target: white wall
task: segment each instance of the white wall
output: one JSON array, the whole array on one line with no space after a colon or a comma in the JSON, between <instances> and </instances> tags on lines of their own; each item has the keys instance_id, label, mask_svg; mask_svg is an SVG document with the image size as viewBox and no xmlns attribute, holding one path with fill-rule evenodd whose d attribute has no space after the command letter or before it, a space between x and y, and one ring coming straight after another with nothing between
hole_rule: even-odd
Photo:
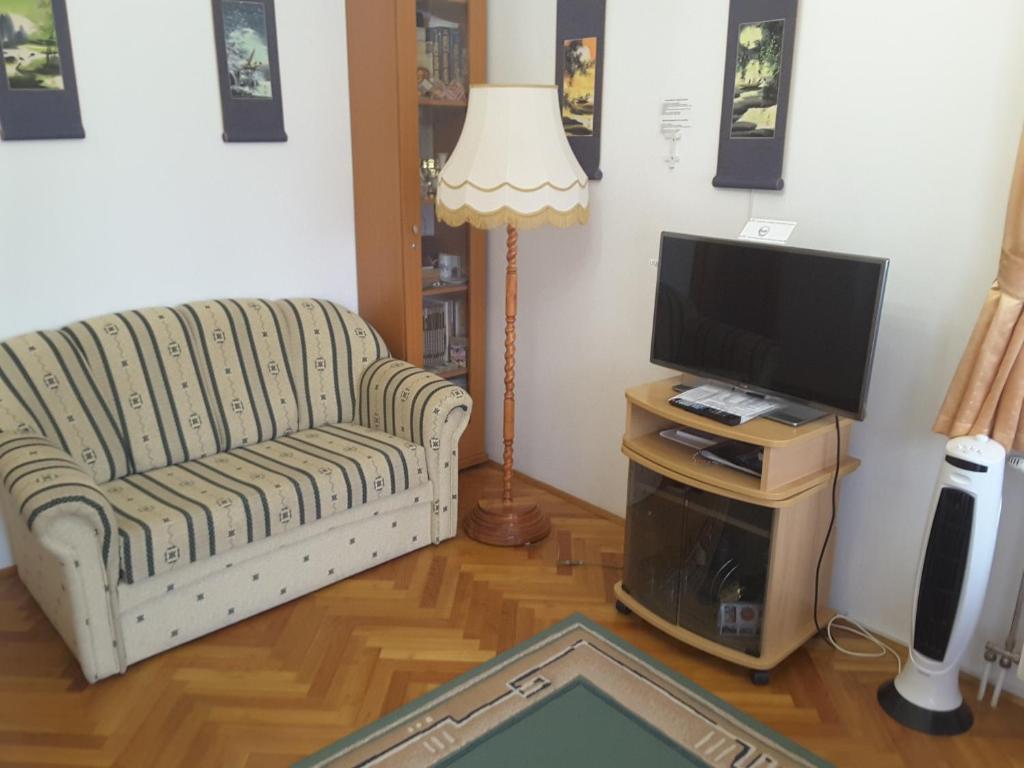
<instances>
[{"instance_id":1,"label":"white wall","mask_svg":"<svg viewBox=\"0 0 1024 768\"><path fill-rule=\"evenodd\" d=\"M592 185L592 217L584 229L528 231L521 236L517 380L517 468L613 512L623 514L627 463L619 451L624 412L623 388L672 373L647 363L659 233L665 230L733 237L750 214L799 221L792 245L888 257L892 260L867 420L854 429L853 451L865 464L844 486L832 604L900 641L909 638L913 576L944 441L929 429L995 270L1013 161L1024 115L1024 52L1017 43L1024 24L1024 6L1016 0L918 0L914 2L801 0L782 193L714 190L728 3L669 0L607 1L602 157L603 180ZM556 0L490 0L489 73L491 82L552 82ZM1003 639L1022 568L1024 480L1009 478L1002 537L979 638ZM503 271L495 260L489 288L488 443L490 456L500 457ZM693 127L683 135L678 169L665 168L666 143L657 132L661 98L690 97ZM490 252L504 253L503 233L494 233ZM975 647L970 664L976 669L980 654Z\"/></svg>"},{"instance_id":2,"label":"white wall","mask_svg":"<svg viewBox=\"0 0 1024 768\"><path fill-rule=\"evenodd\" d=\"M342 0L307 0L276 3L285 123L290 140L285 144L224 145L210 3L172 0L72 0L68 4L80 98L87 137L84 141L0 142L0 339L114 310L214 297L317 295L356 308L356 293L345 18ZM7 543L0 529L0 568L12 563Z\"/></svg>"}]
</instances>

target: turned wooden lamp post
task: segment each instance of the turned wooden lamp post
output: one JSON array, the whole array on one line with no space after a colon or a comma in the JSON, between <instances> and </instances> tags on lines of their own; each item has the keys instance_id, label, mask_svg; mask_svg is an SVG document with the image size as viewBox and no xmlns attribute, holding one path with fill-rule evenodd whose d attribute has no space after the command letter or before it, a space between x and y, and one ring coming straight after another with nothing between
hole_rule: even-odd
<instances>
[{"instance_id":1,"label":"turned wooden lamp post","mask_svg":"<svg viewBox=\"0 0 1024 768\"><path fill-rule=\"evenodd\" d=\"M476 85L471 87L463 132L439 178L436 206L438 219L454 227L467 223L482 230L506 225L507 231L503 492L501 499L481 499L467 519L466 530L470 537L494 545L517 546L543 539L550 530L550 521L533 500L512 497L512 476L515 410L514 389L518 230L548 225L564 227L588 221L588 178L575 158L564 132L555 85Z\"/></svg>"}]
</instances>

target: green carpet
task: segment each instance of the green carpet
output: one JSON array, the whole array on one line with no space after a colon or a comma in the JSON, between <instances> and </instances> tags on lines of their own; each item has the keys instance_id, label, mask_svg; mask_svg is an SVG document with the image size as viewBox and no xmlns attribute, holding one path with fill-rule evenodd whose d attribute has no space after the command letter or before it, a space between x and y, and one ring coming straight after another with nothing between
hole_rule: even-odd
<instances>
[{"instance_id":1,"label":"green carpet","mask_svg":"<svg viewBox=\"0 0 1024 768\"><path fill-rule=\"evenodd\" d=\"M644 768L827 768L828 764L581 616L574 616L297 764L302 768L365 766L404 768L443 766L454 768L559 768L625 766Z\"/></svg>"},{"instance_id":2,"label":"green carpet","mask_svg":"<svg viewBox=\"0 0 1024 768\"><path fill-rule=\"evenodd\" d=\"M635 765L647 768L683 768L704 766L705 762L693 760L685 749L668 739L581 679L536 704L519 719L510 720L438 765L456 768L493 768L497 766L556 766Z\"/></svg>"}]
</instances>

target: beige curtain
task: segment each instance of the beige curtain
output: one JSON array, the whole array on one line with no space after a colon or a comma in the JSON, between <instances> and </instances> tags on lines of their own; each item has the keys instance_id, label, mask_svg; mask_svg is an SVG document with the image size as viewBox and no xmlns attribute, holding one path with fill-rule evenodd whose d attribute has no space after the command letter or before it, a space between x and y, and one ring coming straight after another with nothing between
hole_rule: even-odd
<instances>
[{"instance_id":1,"label":"beige curtain","mask_svg":"<svg viewBox=\"0 0 1024 768\"><path fill-rule=\"evenodd\" d=\"M1024 136L1022 136L1010 195L998 273L950 386L934 427L935 431L953 437L968 434L988 434L1010 451L1024 451L1024 425L1021 418L1024 401L1024 242Z\"/></svg>"}]
</instances>

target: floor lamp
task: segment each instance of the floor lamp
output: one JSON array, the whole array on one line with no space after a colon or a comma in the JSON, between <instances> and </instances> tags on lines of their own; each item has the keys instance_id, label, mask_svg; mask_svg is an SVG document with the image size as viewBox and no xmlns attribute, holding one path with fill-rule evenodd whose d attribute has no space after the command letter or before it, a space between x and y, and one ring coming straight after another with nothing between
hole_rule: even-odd
<instances>
[{"instance_id":1,"label":"floor lamp","mask_svg":"<svg viewBox=\"0 0 1024 768\"><path fill-rule=\"evenodd\" d=\"M544 539L550 529L550 521L533 500L513 498L512 487L515 410L514 389L518 230L548 225L563 227L585 223L588 218L588 179L571 150L563 128L555 85L472 85L462 135L439 177L436 204L438 220L455 227L467 223L481 230L507 226L506 312L503 441L503 497L481 499L470 514L465 527L469 537L492 545L517 546Z\"/></svg>"}]
</instances>

